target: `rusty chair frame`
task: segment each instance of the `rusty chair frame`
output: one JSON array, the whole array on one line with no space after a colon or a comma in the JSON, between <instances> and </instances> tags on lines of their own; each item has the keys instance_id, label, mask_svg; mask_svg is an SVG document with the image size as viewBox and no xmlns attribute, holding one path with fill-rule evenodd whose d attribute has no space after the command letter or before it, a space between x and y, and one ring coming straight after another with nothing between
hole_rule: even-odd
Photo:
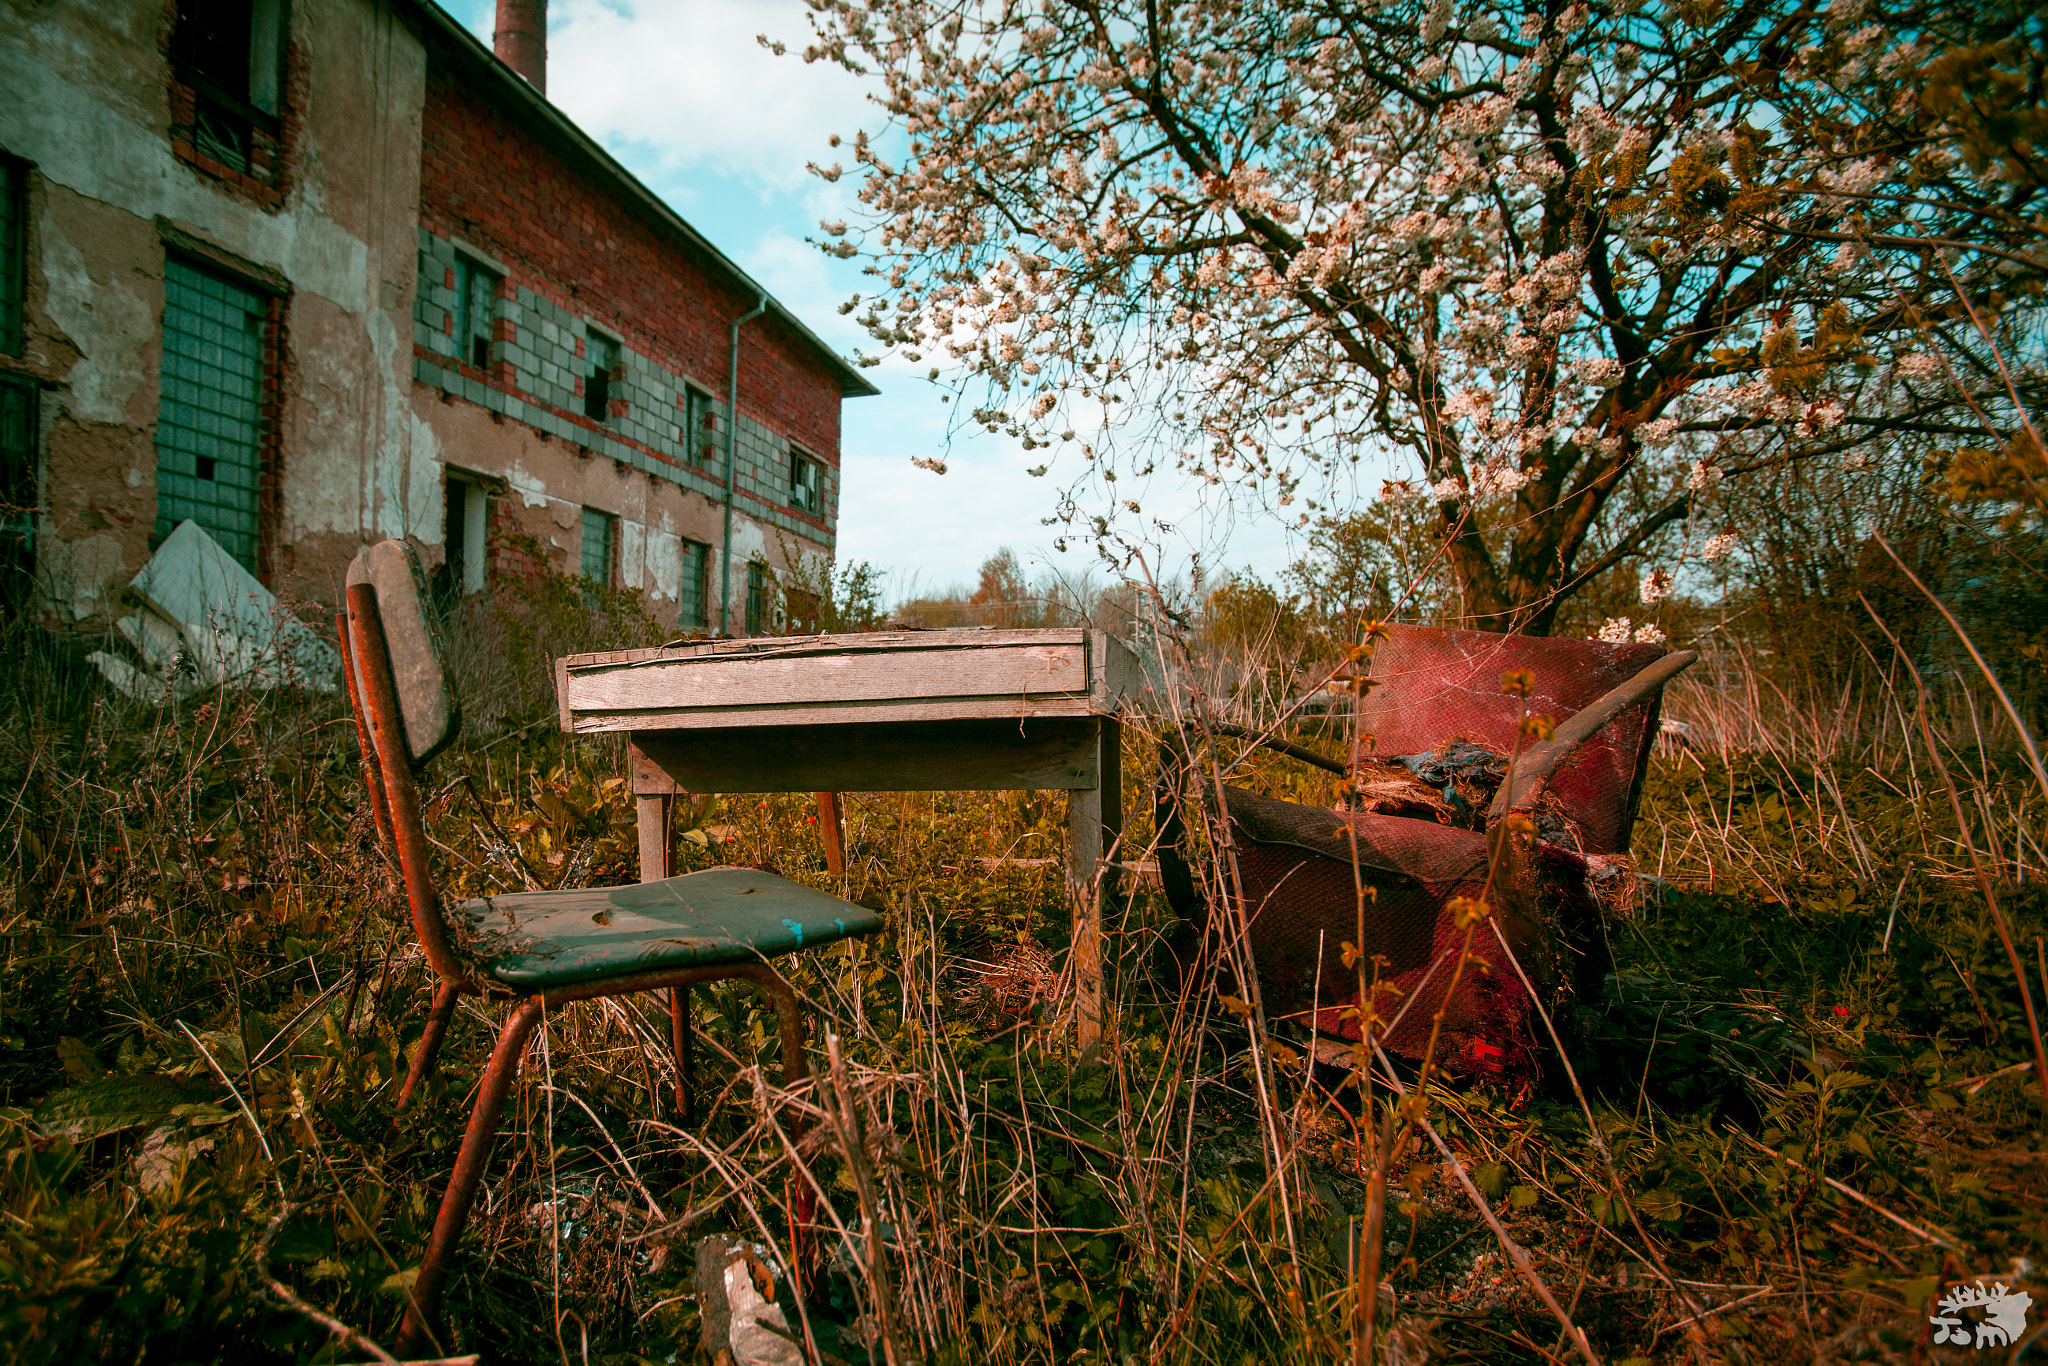
<instances>
[{"instance_id":1,"label":"rusty chair frame","mask_svg":"<svg viewBox=\"0 0 2048 1366\"><path fill-rule=\"evenodd\" d=\"M784 1086L792 1088L806 1079L805 1026L797 997L787 981L764 961L657 969L522 994L490 981L458 955L444 916L443 898L431 872L430 853L376 584L355 582L346 588L346 610L336 616L347 689L359 739L372 811L379 834L396 858L415 935L439 984L396 1105L402 1111L432 1072L460 996L465 992L518 1001L498 1034L408 1302L396 1345L400 1355L416 1355L433 1337L432 1323L451 1260L494 1146L502 1105L536 1025L551 1011L571 1002L668 989L679 1106L686 1124L692 1110L689 1082L691 1039L685 992L694 984L735 979L750 982L773 1002L778 1022Z\"/></svg>"}]
</instances>

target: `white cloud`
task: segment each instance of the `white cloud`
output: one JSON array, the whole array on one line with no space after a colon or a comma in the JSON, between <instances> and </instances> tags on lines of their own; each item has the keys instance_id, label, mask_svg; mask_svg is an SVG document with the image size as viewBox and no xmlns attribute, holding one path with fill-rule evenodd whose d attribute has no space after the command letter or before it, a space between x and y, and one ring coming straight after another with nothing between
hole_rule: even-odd
<instances>
[{"instance_id":1,"label":"white cloud","mask_svg":"<svg viewBox=\"0 0 2048 1366\"><path fill-rule=\"evenodd\" d=\"M763 34L801 51L811 32L803 0L558 0L550 7L547 81L550 100L610 149L637 146L650 154L635 172L709 170L753 181L764 189L787 192L806 183L806 162L831 160L828 134L850 135L864 122L879 122L859 79L824 61L806 65L799 55L776 56L755 41ZM489 44L495 15L490 0L471 0L470 28Z\"/></svg>"}]
</instances>

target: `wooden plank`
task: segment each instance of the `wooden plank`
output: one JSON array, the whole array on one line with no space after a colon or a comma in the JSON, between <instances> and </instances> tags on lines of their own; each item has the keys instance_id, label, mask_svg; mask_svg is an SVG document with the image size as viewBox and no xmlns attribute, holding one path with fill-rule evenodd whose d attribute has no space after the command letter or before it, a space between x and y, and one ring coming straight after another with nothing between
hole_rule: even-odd
<instances>
[{"instance_id":1,"label":"wooden plank","mask_svg":"<svg viewBox=\"0 0 2048 1366\"><path fill-rule=\"evenodd\" d=\"M1075 981L1077 1044L1081 1062L1091 1062L1099 1050L1104 1023L1101 894L1096 878L1102 851L1102 793L1099 787L1069 793L1068 887L1073 909L1071 964Z\"/></svg>"},{"instance_id":2,"label":"wooden plank","mask_svg":"<svg viewBox=\"0 0 2048 1366\"><path fill-rule=\"evenodd\" d=\"M886 632L790 637L761 637L711 641L677 641L658 647L568 655L563 661L571 669L625 665L690 658L792 658L825 654L919 651L956 651L1023 646L1086 645L1089 632L1079 627L959 631Z\"/></svg>"},{"instance_id":3,"label":"wooden plank","mask_svg":"<svg viewBox=\"0 0 2048 1366\"><path fill-rule=\"evenodd\" d=\"M634 733L632 784L636 794L687 792L951 791L956 790L1063 789L1092 786L1097 780L1097 725L1090 716L1020 720L1013 716L1001 719L924 721L899 724L841 724L804 727L732 727L696 730L648 730Z\"/></svg>"},{"instance_id":4,"label":"wooden plank","mask_svg":"<svg viewBox=\"0 0 2048 1366\"><path fill-rule=\"evenodd\" d=\"M681 712L802 705L1009 699L1020 705L1036 697L1085 696L1090 689L1087 649L1080 644L1062 644L945 651L872 651L731 657L710 655L646 661L628 665L567 666L566 703L577 720L595 714L673 710Z\"/></svg>"},{"instance_id":5,"label":"wooden plank","mask_svg":"<svg viewBox=\"0 0 2048 1366\"><path fill-rule=\"evenodd\" d=\"M1141 663L1131 648L1123 640L1106 632L1094 632L1091 654L1091 699L1097 713L1106 715L1114 713L1124 701L1137 699L1145 689L1145 677Z\"/></svg>"},{"instance_id":6,"label":"wooden plank","mask_svg":"<svg viewBox=\"0 0 2048 1366\"><path fill-rule=\"evenodd\" d=\"M845 873L844 832L842 813L837 792L819 791L815 794L820 832L828 872L835 877L843 877Z\"/></svg>"},{"instance_id":7,"label":"wooden plank","mask_svg":"<svg viewBox=\"0 0 2048 1366\"><path fill-rule=\"evenodd\" d=\"M698 710L656 709L580 714L573 718L574 734L671 731L693 733L706 729L767 729L846 724L909 724L944 721L1017 722L1034 719L1081 719L1094 714L1092 699L1085 695L1060 698L1033 697L1021 703L1016 697L937 700L792 704L783 706L731 707ZM858 790L879 790L870 784Z\"/></svg>"},{"instance_id":8,"label":"wooden plank","mask_svg":"<svg viewBox=\"0 0 2048 1366\"><path fill-rule=\"evenodd\" d=\"M673 798L668 795L638 796L636 803L636 823L639 863L639 880L643 882L659 881L673 875L673 852L670 831L670 814Z\"/></svg>"}]
</instances>

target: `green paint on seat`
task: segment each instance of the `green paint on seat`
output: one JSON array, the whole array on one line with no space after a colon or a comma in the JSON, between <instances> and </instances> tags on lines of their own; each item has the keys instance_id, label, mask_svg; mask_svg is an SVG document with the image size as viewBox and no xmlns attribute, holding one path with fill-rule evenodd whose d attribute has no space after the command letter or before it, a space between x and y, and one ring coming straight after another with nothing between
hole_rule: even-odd
<instances>
[{"instance_id":1,"label":"green paint on seat","mask_svg":"<svg viewBox=\"0 0 2048 1366\"><path fill-rule=\"evenodd\" d=\"M522 990L546 990L647 971L749 962L881 929L881 916L863 907L772 873L743 868L718 868L661 881L619 887L509 894L468 901L456 909L475 929L472 951L486 962L491 977Z\"/></svg>"}]
</instances>

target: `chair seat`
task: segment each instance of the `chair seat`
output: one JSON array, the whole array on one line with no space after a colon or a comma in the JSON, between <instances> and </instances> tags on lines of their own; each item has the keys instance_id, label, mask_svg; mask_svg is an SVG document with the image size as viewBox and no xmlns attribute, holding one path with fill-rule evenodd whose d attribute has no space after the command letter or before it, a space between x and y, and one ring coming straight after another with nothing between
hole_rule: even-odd
<instances>
[{"instance_id":1,"label":"chair seat","mask_svg":"<svg viewBox=\"0 0 2048 1366\"><path fill-rule=\"evenodd\" d=\"M882 918L870 909L769 872L739 867L722 867L653 882L614 887L498 895L464 902L456 911L474 927L469 949L497 981L522 990L543 991L641 972L749 962L880 930Z\"/></svg>"}]
</instances>

